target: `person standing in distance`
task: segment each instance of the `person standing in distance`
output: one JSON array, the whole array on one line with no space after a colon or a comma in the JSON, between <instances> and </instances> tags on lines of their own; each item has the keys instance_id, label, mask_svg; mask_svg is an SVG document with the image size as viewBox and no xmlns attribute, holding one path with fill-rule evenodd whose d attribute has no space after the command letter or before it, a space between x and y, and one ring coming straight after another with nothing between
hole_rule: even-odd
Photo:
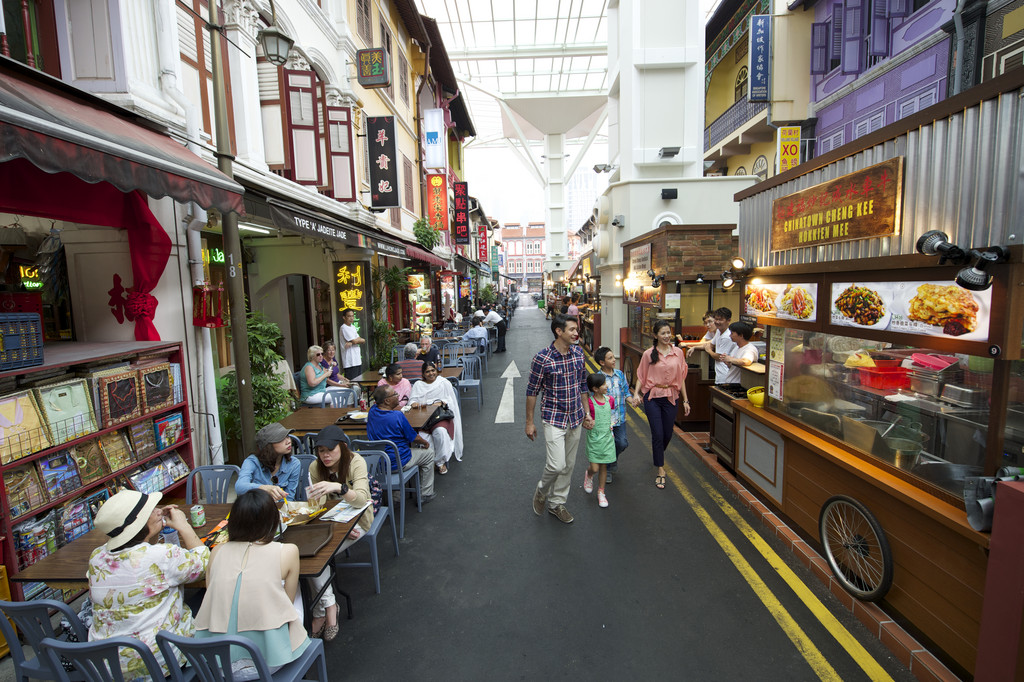
<instances>
[{"instance_id":1,"label":"person standing in distance","mask_svg":"<svg viewBox=\"0 0 1024 682\"><path fill-rule=\"evenodd\" d=\"M579 333L577 319L564 314L557 314L551 324L554 342L537 353L532 361L527 389L525 434L532 442L537 434L534 418L537 395L543 391L541 415L543 420L546 451L545 467L533 498L533 510L538 515L542 515L546 506L548 512L564 523L569 524L575 519L565 507L581 435L580 427L593 428L593 420L584 410L584 400L587 395L587 371L583 352L578 345Z\"/></svg>"},{"instance_id":2,"label":"person standing in distance","mask_svg":"<svg viewBox=\"0 0 1024 682\"><path fill-rule=\"evenodd\" d=\"M343 348L343 372L346 379L353 380L362 373L361 345L365 344L365 339L360 336L354 325L355 311L347 307L342 313L342 319L341 332Z\"/></svg>"}]
</instances>

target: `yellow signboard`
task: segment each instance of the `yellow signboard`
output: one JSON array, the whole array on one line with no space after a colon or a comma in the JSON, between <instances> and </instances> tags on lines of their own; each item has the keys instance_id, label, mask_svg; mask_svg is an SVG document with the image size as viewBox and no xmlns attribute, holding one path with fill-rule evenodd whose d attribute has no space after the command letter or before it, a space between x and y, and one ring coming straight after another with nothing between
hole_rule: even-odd
<instances>
[{"instance_id":1,"label":"yellow signboard","mask_svg":"<svg viewBox=\"0 0 1024 682\"><path fill-rule=\"evenodd\" d=\"M799 126L783 126L778 129L777 140L778 172L781 173L793 168L800 163L800 151L801 129Z\"/></svg>"}]
</instances>

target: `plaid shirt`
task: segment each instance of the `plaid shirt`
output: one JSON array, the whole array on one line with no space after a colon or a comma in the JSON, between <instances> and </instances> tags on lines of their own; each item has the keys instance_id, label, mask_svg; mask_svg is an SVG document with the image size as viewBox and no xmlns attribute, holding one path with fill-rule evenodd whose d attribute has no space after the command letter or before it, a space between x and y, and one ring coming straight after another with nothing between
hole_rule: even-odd
<instances>
[{"instance_id":1,"label":"plaid shirt","mask_svg":"<svg viewBox=\"0 0 1024 682\"><path fill-rule=\"evenodd\" d=\"M571 429L580 426L584 418L584 412L581 396L587 394L585 357L582 350L576 345L571 346L568 354L564 355L558 352L553 343L536 354L532 362L526 396L535 396L543 390L541 413L544 422L558 428Z\"/></svg>"}]
</instances>

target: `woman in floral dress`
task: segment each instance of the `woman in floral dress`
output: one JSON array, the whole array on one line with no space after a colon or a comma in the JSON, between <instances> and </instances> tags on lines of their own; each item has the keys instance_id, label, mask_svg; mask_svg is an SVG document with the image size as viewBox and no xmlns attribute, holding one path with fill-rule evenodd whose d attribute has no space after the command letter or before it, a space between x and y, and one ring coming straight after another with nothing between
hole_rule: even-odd
<instances>
[{"instance_id":1,"label":"woman in floral dress","mask_svg":"<svg viewBox=\"0 0 1024 682\"><path fill-rule=\"evenodd\" d=\"M204 576L210 554L189 524L186 515L174 505L158 508L162 493L145 494L126 490L114 495L99 509L94 525L109 536L109 541L91 554L87 572L94 617L89 633L90 641L121 636L134 637L147 644L162 664L166 676L170 672L156 644L156 634L163 629L174 634L191 637L194 633L192 614L183 602L183 585ZM121 649L121 664L129 679L147 676L141 658L130 649ZM161 532L166 526L178 532L180 545L158 543ZM179 667L186 663L180 652L177 663Z\"/></svg>"}]
</instances>

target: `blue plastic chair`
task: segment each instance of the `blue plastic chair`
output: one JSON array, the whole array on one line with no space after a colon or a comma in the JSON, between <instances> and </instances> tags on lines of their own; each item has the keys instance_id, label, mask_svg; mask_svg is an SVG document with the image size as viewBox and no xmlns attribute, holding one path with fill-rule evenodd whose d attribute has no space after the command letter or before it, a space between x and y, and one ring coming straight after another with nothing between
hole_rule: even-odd
<instances>
[{"instance_id":1,"label":"blue plastic chair","mask_svg":"<svg viewBox=\"0 0 1024 682\"><path fill-rule=\"evenodd\" d=\"M390 520L393 538L395 556L399 556L398 537L395 519L392 507L382 505L374 515L370 529L363 534L359 541L366 537L369 547L370 555L370 562L339 562L336 555L335 562L335 568L372 568L374 576L375 590L378 595L381 591L377 540L381 529L386 521ZM390 461L385 452L364 450L358 453L366 460L369 479L379 482L388 501L392 500L392 479L390 475Z\"/></svg>"},{"instance_id":2,"label":"blue plastic chair","mask_svg":"<svg viewBox=\"0 0 1024 682\"><path fill-rule=\"evenodd\" d=\"M193 497L194 478L199 474L201 487L206 496L204 502L208 504L228 504L228 497L233 488L233 479L236 481L241 469L237 465L224 465L206 465L197 467L189 472L186 483L186 505L192 505L199 501ZM199 492L198 485L196 492Z\"/></svg>"},{"instance_id":3,"label":"blue plastic chair","mask_svg":"<svg viewBox=\"0 0 1024 682\"><path fill-rule=\"evenodd\" d=\"M460 399L460 403L469 391L474 391L475 393L478 405L478 413L482 408L482 376L480 364L481 358L476 356L464 356L459 359L459 363L463 368L462 376L458 378L458 384Z\"/></svg>"},{"instance_id":4,"label":"blue plastic chair","mask_svg":"<svg viewBox=\"0 0 1024 682\"><path fill-rule=\"evenodd\" d=\"M166 680L161 667L148 645L137 639L126 637L115 637L94 641L67 642L47 637L40 643L51 665L59 671L56 679L60 682L69 682L72 678L61 667L60 655L71 662L81 676L76 678L90 682L122 682L138 679L138 675L134 672L129 676L121 668L120 651L123 647L133 649L141 658L150 680ZM171 680L180 681L195 679L178 671L177 677L172 669Z\"/></svg>"},{"instance_id":5,"label":"blue plastic chair","mask_svg":"<svg viewBox=\"0 0 1024 682\"><path fill-rule=\"evenodd\" d=\"M54 600L37 600L29 602L0 601L0 632L9 645L16 682L27 682L31 679L58 679L58 671L64 672L58 661L56 669L41 647L43 642L48 639L53 639L55 635L51 621L50 612L57 611L67 619L74 633L80 641L87 641L88 631L75 612L63 602ZM18 636L8 619L12 620L23 636L26 644L35 654L35 658L26 658L23 648L19 644ZM74 680L85 680L80 673L69 677Z\"/></svg>"},{"instance_id":6,"label":"blue plastic chair","mask_svg":"<svg viewBox=\"0 0 1024 682\"><path fill-rule=\"evenodd\" d=\"M309 469L317 459L317 455L303 453L292 456L300 462L300 469L295 501L307 501L305 489L309 484Z\"/></svg>"},{"instance_id":7,"label":"blue plastic chair","mask_svg":"<svg viewBox=\"0 0 1024 682\"><path fill-rule=\"evenodd\" d=\"M309 454L308 443L299 437L293 434L289 434L289 438L292 444L292 454Z\"/></svg>"},{"instance_id":8,"label":"blue plastic chair","mask_svg":"<svg viewBox=\"0 0 1024 682\"><path fill-rule=\"evenodd\" d=\"M443 367L455 367L462 351L460 344L456 343L448 343L443 346L441 354L442 364Z\"/></svg>"},{"instance_id":9,"label":"blue plastic chair","mask_svg":"<svg viewBox=\"0 0 1024 682\"><path fill-rule=\"evenodd\" d=\"M355 407L357 400L357 390L353 388L344 388L340 389L336 387L331 389L330 394L332 401L332 407L338 408L345 407Z\"/></svg>"},{"instance_id":10,"label":"blue plastic chair","mask_svg":"<svg viewBox=\"0 0 1024 682\"><path fill-rule=\"evenodd\" d=\"M306 674L314 670L318 680L327 682L326 662L323 640L311 639L302 654L295 660L281 667L272 674L260 649L245 637L228 635L198 639L174 635L166 631L157 633L157 643L165 659L174 658L174 648L180 650L187 660L196 681L203 682L226 682L234 679L231 672L231 649L238 646L246 651L245 657L251 658L261 681L290 682L306 679ZM184 677L178 677L174 682L188 682Z\"/></svg>"},{"instance_id":11,"label":"blue plastic chair","mask_svg":"<svg viewBox=\"0 0 1024 682\"><path fill-rule=\"evenodd\" d=\"M387 453L392 464L390 478L391 488L397 488L401 493L400 502L399 537L404 539L404 528L407 494L412 491L416 496L418 511L422 512L422 504L421 485L418 467L413 467L408 470L403 470L397 446L394 442L387 440L374 441L366 440L352 440L351 448L360 453L364 450Z\"/></svg>"}]
</instances>

